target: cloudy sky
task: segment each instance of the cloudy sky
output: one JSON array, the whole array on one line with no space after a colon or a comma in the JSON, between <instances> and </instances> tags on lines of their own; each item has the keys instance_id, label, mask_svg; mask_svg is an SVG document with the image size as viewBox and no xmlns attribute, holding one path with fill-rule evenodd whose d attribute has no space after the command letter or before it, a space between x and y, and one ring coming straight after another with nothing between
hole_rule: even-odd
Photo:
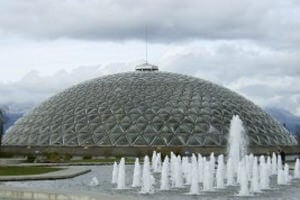
<instances>
[{"instance_id":1,"label":"cloudy sky","mask_svg":"<svg viewBox=\"0 0 300 200\"><path fill-rule=\"evenodd\" d=\"M213 0L208 1L200 0L163 0L157 1L147 0L46 0L1 0L0 5L0 103L4 104L13 102L17 103L32 102L37 103L65 88L84 80L108 74L127 71L133 71L135 65L143 63L145 55L145 27L147 27L149 44L149 62L159 66L161 71L167 71L186 74L209 80L215 82L238 92L261 106L273 106L286 109L300 116L300 2L296 0L231 0L227 1Z\"/></svg>"}]
</instances>

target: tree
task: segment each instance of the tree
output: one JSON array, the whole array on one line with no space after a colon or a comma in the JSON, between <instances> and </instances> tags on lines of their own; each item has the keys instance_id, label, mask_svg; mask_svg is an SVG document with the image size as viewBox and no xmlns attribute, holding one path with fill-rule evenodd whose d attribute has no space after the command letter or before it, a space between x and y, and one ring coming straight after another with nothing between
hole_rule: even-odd
<instances>
[{"instance_id":1,"label":"tree","mask_svg":"<svg viewBox=\"0 0 300 200\"><path fill-rule=\"evenodd\" d=\"M3 128L4 124L4 113L0 108L0 147L2 144L2 137L4 133L4 126Z\"/></svg>"}]
</instances>

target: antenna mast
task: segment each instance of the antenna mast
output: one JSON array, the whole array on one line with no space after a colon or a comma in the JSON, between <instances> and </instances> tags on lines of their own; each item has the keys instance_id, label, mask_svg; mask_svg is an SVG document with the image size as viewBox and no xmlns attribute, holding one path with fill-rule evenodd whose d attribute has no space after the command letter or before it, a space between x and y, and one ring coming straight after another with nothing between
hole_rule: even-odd
<instances>
[{"instance_id":1,"label":"antenna mast","mask_svg":"<svg viewBox=\"0 0 300 200\"><path fill-rule=\"evenodd\" d=\"M145 26L145 57L146 65L148 62L148 29L146 24Z\"/></svg>"}]
</instances>

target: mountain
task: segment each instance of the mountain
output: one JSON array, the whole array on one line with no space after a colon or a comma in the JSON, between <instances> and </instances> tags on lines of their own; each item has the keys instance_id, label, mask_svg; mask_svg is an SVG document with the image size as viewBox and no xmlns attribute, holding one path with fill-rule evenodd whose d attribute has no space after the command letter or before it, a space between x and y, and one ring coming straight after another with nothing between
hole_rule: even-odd
<instances>
[{"instance_id":1,"label":"mountain","mask_svg":"<svg viewBox=\"0 0 300 200\"><path fill-rule=\"evenodd\" d=\"M31 111L34 105L33 103L6 103L8 104L4 104L0 105L0 109L4 112L4 134L8 129L8 128L12 126L15 122L25 114L30 111Z\"/></svg>"},{"instance_id":2,"label":"mountain","mask_svg":"<svg viewBox=\"0 0 300 200\"><path fill-rule=\"evenodd\" d=\"M268 107L264 109L266 110L265 111L278 121L283 124L285 124L286 128L292 133L295 134L300 135L300 117L294 115L288 111L283 109L272 107Z\"/></svg>"}]
</instances>

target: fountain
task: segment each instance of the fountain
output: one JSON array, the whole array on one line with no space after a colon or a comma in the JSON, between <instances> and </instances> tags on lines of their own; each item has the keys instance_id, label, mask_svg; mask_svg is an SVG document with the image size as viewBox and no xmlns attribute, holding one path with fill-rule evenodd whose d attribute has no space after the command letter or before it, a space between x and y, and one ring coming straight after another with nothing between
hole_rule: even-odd
<instances>
[{"instance_id":1,"label":"fountain","mask_svg":"<svg viewBox=\"0 0 300 200\"><path fill-rule=\"evenodd\" d=\"M203 183L203 173L204 175L203 168L204 170L203 158L201 154L198 154L198 171L199 169L198 174L198 179L199 183Z\"/></svg>"},{"instance_id":2,"label":"fountain","mask_svg":"<svg viewBox=\"0 0 300 200\"><path fill-rule=\"evenodd\" d=\"M285 173L283 169L279 168L278 167L277 174L277 184L280 185L286 185L287 184L285 176Z\"/></svg>"},{"instance_id":3,"label":"fountain","mask_svg":"<svg viewBox=\"0 0 300 200\"><path fill-rule=\"evenodd\" d=\"M174 170L172 172L173 174L172 179L172 187L177 188L183 188L183 182L182 169L181 162L181 158L179 155L176 157L174 157L174 162L172 163L173 167Z\"/></svg>"},{"instance_id":4,"label":"fountain","mask_svg":"<svg viewBox=\"0 0 300 200\"><path fill-rule=\"evenodd\" d=\"M189 162L189 158L187 157L183 157L182 160L182 166L183 176L185 181L185 185L190 185L191 183L191 179L192 177L190 176L194 176L191 173L191 167L192 167L190 163Z\"/></svg>"},{"instance_id":5,"label":"fountain","mask_svg":"<svg viewBox=\"0 0 300 200\"><path fill-rule=\"evenodd\" d=\"M156 151L153 151L151 161L151 166L153 170L156 166L156 155L157 155Z\"/></svg>"},{"instance_id":6,"label":"fountain","mask_svg":"<svg viewBox=\"0 0 300 200\"><path fill-rule=\"evenodd\" d=\"M99 185L99 181L98 181L97 177L93 177L90 183L89 182L89 186L90 186L94 187Z\"/></svg>"},{"instance_id":7,"label":"fountain","mask_svg":"<svg viewBox=\"0 0 300 200\"><path fill-rule=\"evenodd\" d=\"M200 194L199 193L198 176L198 164L196 156L193 154L192 158L191 171L192 176L191 177L191 185L189 194L194 195Z\"/></svg>"},{"instance_id":8,"label":"fountain","mask_svg":"<svg viewBox=\"0 0 300 200\"><path fill-rule=\"evenodd\" d=\"M234 183L234 179L233 166L232 166L233 164L231 158L228 158L227 163L227 169L226 173L227 177L226 176L227 180L227 186L231 186L235 185Z\"/></svg>"},{"instance_id":9,"label":"fountain","mask_svg":"<svg viewBox=\"0 0 300 200\"><path fill-rule=\"evenodd\" d=\"M294 178L299 179L300 177L300 166L299 159L297 158L295 163L294 170Z\"/></svg>"},{"instance_id":10,"label":"fountain","mask_svg":"<svg viewBox=\"0 0 300 200\"><path fill-rule=\"evenodd\" d=\"M269 175L267 163L263 162L260 162L260 187L262 190L269 189Z\"/></svg>"},{"instance_id":11,"label":"fountain","mask_svg":"<svg viewBox=\"0 0 300 200\"><path fill-rule=\"evenodd\" d=\"M154 173L160 173L161 171L161 153L157 153L156 151L153 151L151 162L152 164L152 168Z\"/></svg>"},{"instance_id":12,"label":"fountain","mask_svg":"<svg viewBox=\"0 0 300 200\"><path fill-rule=\"evenodd\" d=\"M285 183L288 184L291 180L291 178L289 174L289 166L286 162L285 164L284 167L284 173Z\"/></svg>"},{"instance_id":13,"label":"fountain","mask_svg":"<svg viewBox=\"0 0 300 200\"><path fill-rule=\"evenodd\" d=\"M153 193L154 191L153 185L154 183L154 178L151 173L150 166L149 156L145 156L144 160L143 171L142 178L142 182L141 193L146 194Z\"/></svg>"},{"instance_id":14,"label":"fountain","mask_svg":"<svg viewBox=\"0 0 300 200\"><path fill-rule=\"evenodd\" d=\"M252 172L251 187L251 191L254 193L260 192L259 181L258 176L259 178L258 168L257 157L254 157L253 164Z\"/></svg>"},{"instance_id":15,"label":"fountain","mask_svg":"<svg viewBox=\"0 0 300 200\"><path fill-rule=\"evenodd\" d=\"M272 175L276 175L277 173L277 167L278 169L277 164L277 158L275 152L273 152L272 155Z\"/></svg>"},{"instance_id":16,"label":"fountain","mask_svg":"<svg viewBox=\"0 0 300 200\"><path fill-rule=\"evenodd\" d=\"M277 170L278 170L283 168L282 164L282 160L280 155L278 155L277 160Z\"/></svg>"},{"instance_id":17,"label":"fountain","mask_svg":"<svg viewBox=\"0 0 300 200\"><path fill-rule=\"evenodd\" d=\"M231 164L231 168L233 171L233 176L236 176L237 172L237 164L240 160L246 156L247 150L247 144L248 144L244 128L243 129L243 124L238 115L234 115L231 121L230 126L228 142L228 160L229 158L232 163Z\"/></svg>"},{"instance_id":18,"label":"fountain","mask_svg":"<svg viewBox=\"0 0 300 200\"><path fill-rule=\"evenodd\" d=\"M117 189L126 189L125 182L125 159L123 158L121 158L119 165L118 171L117 184Z\"/></svg>"},{"instance_id":19,"label":"fountain","mask_svg":"<svg viewBox=\"0 0 300 200\"><path fill-rule=\"evenodd\" d=\"M139 158L136 158L134 167L133 180L132 187L140 187L141 185L141 167L139 162Z\"/></svg>"},{"instance_id":20,"label":"fountain","mask_svg":"<svg viewBox=\"0 0 300 200\"><path fill-rule=\"evenodd\" d=\"M239 162L239 168L238 173L239 177L240 189L238 196L249 196L250 192L249 194L248 177L244 172L246 171L244 171L246 167L244 158L243 160Z\"/></svg>"},{"instance_id":21,"label":"fountain","mask_svg":"<svg viewBox=\"0 0 300 200\"><path fill-rule=\"evenodd\" d=\"M113 165L112 180L112 184L116 184L118 179L117 176L118 178L118 165L115 161Z\"/></svg>"},{"instance_id":22,"label":"fountain","mask_svg":"<svg viewBox=\"0 0 300 200\"><path fill-rule=\"evenodd\" d=\"M212 151L209 157L202 156L201 154L196 155L192 153L191 157L182 157L171 152L170 157L166 156L162 163L161 158L161 153L153 151L151 162L148 156L145 156L144 161L142 175L141 174L141 166L138 158L136 158L133 173L133 178L132 187L141 187L140 193L149 194L154 193L154 186L155 180L152 173L156 173L154 177L159 177L160 183L159 190L166 191L172 187L172 190L180 189L181 192L185 186L189 184L189 190L188 194L197 196L200 192L200 186L202 186L202 191L207 192L215 189L225 189L225 184L228 186L239 186L238 196L249 196L260 193L271 188L271 175L277 175L277 185L286 185L291 183L291 177L289 173L289 168L288 164L282 165L281 157L274 153L270 156L266 157L262 155L258 158L252 154L246 156L247 148L247 140L245 136L242 122L238 116L233 116L230 126L228 156L226 165L224 161L224 155L219 155L217 159L217 165L214 153ZM115 161L113 168L113 172L112 183L117 183L117 189L125 189L125 161L123 157L118 165ZM293 178L300 178L300 164L298 158L295 164ZM93 180L91 185L95 185L100 184Z\"/></svg>"},{"instance_id":23,"label":"fountain","mask_svg":"<svg viewBox=\"0 0 300 200\"><path fill-rule=\"evenodd\" d=\"M170 189L169 176L169 159L167 155L164 160L162 165L161 180L160 190L168 190Z\"/></svg>"},{"instance_id":24,"label":"fountain","mask_svg":"<svg viewBox=\"0 0 300 200\"><path fill-rule=\"evenodd\" d=\"M218 156L218 163L216 175L216 188L221 189L225 188L224 187L224 157L222 154Z\"/></svg>"},{"instance_id":25,"label":"fountain","mask_svg":"<svg viewBox=\"0 0 300 200\"><path fill-rule=\"evenodd\" d=\"M213 189L213 181L214 181L211 176L211 168L210 170L211 165L210 161L205 161L204 164L204 170L203 185L203 191L212 191Z\"/></svg>"}]
</instances>

